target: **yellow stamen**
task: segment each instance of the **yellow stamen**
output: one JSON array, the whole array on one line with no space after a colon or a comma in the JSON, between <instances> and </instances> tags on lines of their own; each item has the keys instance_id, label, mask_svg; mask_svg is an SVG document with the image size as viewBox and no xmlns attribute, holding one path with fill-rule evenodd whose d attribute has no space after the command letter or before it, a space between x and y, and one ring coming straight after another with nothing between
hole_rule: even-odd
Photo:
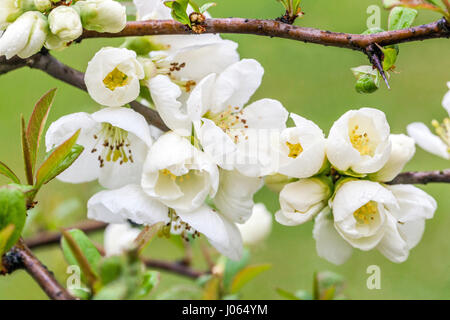
<instances>
[{"instance_id":1,"label":"yellow stamen","mask_svg":"<svg viewBox=\"0 0 450 320\"><path fill-rule=\"evenodd\" d=\"M359 151L360 155L366 155L373 156L374 154L374 148L372 147L370 139L367 133L360 130L358 125L357 125L352 128L354 129L349 130L349 135L350 141L352 145L355 149Z\"/></svg>"},{"instance_id":2,"label":"yellow stamen","mask_svg":"<svg viewBox=\"0 0 450 320\"><path fill-rule=\"evenodd\" d=\"M368 224L373 220L374 220L375 216L378 212L378 210L377 203L373 201L369 201L368 203L356 210L353 214L356 220L359 224Z\"/></svg>"},{"instance_id":3,"label":"yellow stamen","mask_svg":"<svg viewBox=\"0 0 450 320\"><path fill-rule=\"evenodd\" d=\"M103 81L106 87L112 91L119 87L122 87L128 84L128 80L129 80L127 75L116 68L106 76Z\"/></svg>"},{"instance_id":4,"label":"yellow stamen","mask_svg":"<svg viewBox=\"0 0 450 320\"><path fill-rule=\"evenodd\" d=\"M288 157L294 158L294 159L298 157L303 151L303 149L300 143L293 144L287 141L286 144L287 145L289 149L289 153Z\"/></svg>"}]
</instances>

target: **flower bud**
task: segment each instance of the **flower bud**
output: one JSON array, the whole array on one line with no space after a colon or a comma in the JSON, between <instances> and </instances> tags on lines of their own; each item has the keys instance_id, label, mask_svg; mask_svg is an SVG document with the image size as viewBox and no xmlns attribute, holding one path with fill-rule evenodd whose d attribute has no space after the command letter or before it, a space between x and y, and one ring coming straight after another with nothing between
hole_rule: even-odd
<instances>
[{"instance_id":1,"label":"flower bud","mask_svg":"<svg viewBox=\"0 0 450 320\"><path fill-rule=\"evenodd\" d=\"M262 203L258 203L253 206L252 214L248 221L243 224L237 224L237 226L240 231L245 245L256 245L264 241L269 235L271 231L272 227L272 215Z\"/></svg>"},{"instance_id":2,"label":"flower bud","mask_svg":"<svg viewBox=\"0 0 450 320\"><path fill-rule=\"evenodd\" d=\"M373 77L369 75L362 75L357 81L355 85L355 90L359 93L372 93L379 89Z\"/></svg>"},{"instance_id":3,"label":"flower bud","mask_svg":"<svg viewBox=\"0 0 450 320\"><path fill-rule=\"evenodd\" d=\"M48 33L48 22L46 17L41 12L31 11L25 13L9 26L3 35L0 39L0 56L6 56L7 60L16 55L17 55L21 58L27 58L38 52L44 44Z\"/></svg>"},{"instance_id":4,"label":"flower bud","mask_svg":"<svg viewBox=\"0 0 450 320\"><path fill-rule=\"evenodd\" d=\"M15 0L1 0L0 3L0 30L2 30L6 29L8 25L15 21L22 13L23 11L21 8L19 3Z\"/></svg>"},{"instance_id":5,"label":"flower bud","mask_svg":"<svg viewBox=\"0 0 450 320\"><path fill-rule=\"evenodd\" d=\"M52 7L52 2L49 0L34 0L34 5L38 11L43 12L45 12L51 9Z\"/></svg>"},{"instance_id":6,"label":"flower bud","mask_svg":"<svg viewBox=\"0 0 450 320\"><path fill-rule=\"evenodd\" d=\"M48 17L49 24L51 32L62 40L65 41L72 41L76 39L82 35L83 29L80 17L75 9L71 7L63 6L59 6L51 11Z\"/></svg>"},{"instance_id":7,"label":"flower bud","mask_svg":"<svg viewBox=\"0 0 450 320\"><path fill-rule=\"evenodd\" d=\"M291 226L302 224L310 220L326 206L331 194L330 182L324 178L310 178L308 179L301 179L298 181L286 185L281 192L279 197L281 210L276 213L276 220L281 224Z\"/></svg>"},{"instance_id":8,"label":"flower bud","mask_svg":"<svg viewBox=\"0 0 450 320\"><path fill-rule=\"evenodd\" d=\"M108 0L88 0L84 1L78 1L75 5L79 10L84 29L100 32L118 33L124 29L126 25L126 8L116 1Z\"/></svg>"}]
</instances>

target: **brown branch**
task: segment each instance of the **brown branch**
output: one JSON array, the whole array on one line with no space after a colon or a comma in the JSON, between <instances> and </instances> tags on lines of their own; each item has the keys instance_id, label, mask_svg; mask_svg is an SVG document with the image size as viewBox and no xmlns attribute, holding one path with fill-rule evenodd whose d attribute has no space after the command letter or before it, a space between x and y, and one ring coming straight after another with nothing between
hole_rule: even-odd
<instances>
[{"instance_id":1,"label":"brown branch","mask_svg":"<svg viewBox=\"0 0 450 320\"><path fill-rule=\"evenodd\" d=\"M272 20L266 20L235 18L222 18L220 19L207 19L204 24L205 29L205 33L238 34L248 34L272 37L276 37L317 44L363 51L370 45L376 43L382 46L438 38L450 38L450 23L444 18L428 24L400 30L382 32L374 34L366 35L333 32L311 28L295 26L278 21ZM107 38L154 35L181 35L192 34L194 32L181 23L171 20L148 20L150 21L128 22L124 30L118 33L100 33L86 30L79 40L91 38Z\"/></svg>"},{"instance_id":2,"label":"brown branch","mask_svg":"<svg viewBox=\"0 0 450 320\"><path fill-rule=\"evenodd\" d=\"M173 273L195 279L207 273L205 272L198 271L191 268L182 262L171 262L144 258L143 261L146 266ZM29 248L36 248L51 245L58 244L62 236L60 232L43 232L24 240ZM68 229L76 228L88 233L102 230L106 225L105 223L94 221L86 221L69 228ZM104 255L104 251L102 247L98 246L99 251Z\"/></svg>"},{"instance_id":3,"label":"brown branch","mask_svg":"<svg viewBox=\"0 0 450 320\"><path fill-rule=\"evenodd\" d=\"M75 298L69 294L69 292L57 282L53 275L34 255L26 245L22 238L8 253L3 256L2 263L5 270L1 274L9 274L18 269L25 269L30 276L34 279L48 296L50 298L54 300L75 300Z\"/></svg>"},{"instance_id":4,"label":"brown branch","mask_svg":"<svg viewBox=\"0 0 450 320\"><path fill-rule=\"evenodd\" d=\"M34 236L25 239L26 245L31 249L33 248L46 246L56 244L60 242L62 236L60 232L42 232ZM105 228L107 224L102 222L94 221L87 221L80 223L67 229L74 229L74 228L82 230L86 233L90 233L92 232L99 231Z\"/></svg>"},{"instance_id":5,"label":"brown branch","mask_svg":"<svg viewBox=\"0 0 450 320\"><path fill-rule=\"evenodd\" d=\"M0 57L0 75L19 68L26 66L31 68L40 70L59 80L85 91L87 90L84 80L84 73L74 69L64 64L46 52L42 53L39 53L26 59L22 59L15 57L9 60ZM136 101L130 102L130 107L137 112L144 116L148 123L166 132L168 129L156 111Z\"/></svg>"},{"instance_id":6,"label":"brown branch","mask_svg":"<svg viewBox=\"0 0 450 320\"><path fill-rule=\"evenodd\" d=\"M446 170L437 171L415 172L405 172L398 175L393 181L389 182L389 184L417 184L440 183L450 183L450 169L444 169Z\"/></svg>"}]
</instances>

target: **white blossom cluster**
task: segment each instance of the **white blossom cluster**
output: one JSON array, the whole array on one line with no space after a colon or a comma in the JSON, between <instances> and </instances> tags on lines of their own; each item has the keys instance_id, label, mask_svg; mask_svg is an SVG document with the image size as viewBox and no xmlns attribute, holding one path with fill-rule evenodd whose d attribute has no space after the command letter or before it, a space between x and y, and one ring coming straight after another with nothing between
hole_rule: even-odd
<instances>
[{"instance_id":1,"label":"white blossom cluster","mask_svg":"<svg viewBox=\"0 0 450 320\"><path fill-rule=\"evenodd\" d=\"M83 34L83 29L104 32L117 33L124 29L126 22L126 9L120 3L112 0L84 0L78 1L56 0L0 0L0 56L5 56L9 59L16 55L22 58L28 58L41 50L44 45L47 49L56 50L61 50L65 48L73 41L79 38Z\"/></svg>"},{"instance_id":2,"label":"white blossom cluster","mask_svg":"<svg viewBox=\"0 0 450 320\"><path fill-rule=\"evenodd\" d=\"M397 176L415 153L414 140L404 135L393 135L383 112L370 108L349 111L335 122L327 137L315 123L285 109L278 100L264 99L248 103L262 82L264 68L255 59L240 59L236 44L217 35L203 34L184 36L156 36L133 39L120 48L107 47L100 50L88 64L85 81L91 97L106 108L92 114L78 113L65 116L53 123L46 134L46 144L48 151L63 142L81 128L78 144L85 146L85 152L58 178L64 182L79 183L96 180L106 189L93 196L88 203L88 217L114 224L134 223L148 225L163 222L167 232L194 237L202 233L218 251L234 260L241 258L243 244L257 244L270 233L272 217L262 204L254 204L253 197L265 182L271 188L279 191L280 209L275 216L280 224L292 226L315 220L314 233L319 255L338 265L349 258L354 247L363 250L377 249L393 262L406 261L410 249L418 243L423 233L426 219L432 218L436 208L435 199L413 186L385 184ZM170 11L161 0L135 0L138 19L171 19ZM138 98L157 111L170 131L165 133L147 124L143 116L124 105ZM113 254L127 248L137 232L128 226L111 227L107 250ZM286 126L290 117L295 126Z\"/></svg>"}]
</instances>

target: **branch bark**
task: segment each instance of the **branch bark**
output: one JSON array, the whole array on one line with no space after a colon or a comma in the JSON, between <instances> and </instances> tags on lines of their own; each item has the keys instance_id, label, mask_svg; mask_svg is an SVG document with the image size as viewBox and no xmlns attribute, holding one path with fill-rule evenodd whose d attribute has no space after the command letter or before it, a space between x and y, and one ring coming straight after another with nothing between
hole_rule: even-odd
<instances>
[{"instance_id":1,"label":"branch bark","mask_svg":"<svg viewBox=\"0 0 450 320\"><path fill-rule=\"evenodd\" d=\"M205 29L205 33L238 34L249 34L261 36L276 37L328 46L340 47L354 50L363 51L370 45L376 43L381 46L438 38L450 38L450 23L444 18L428 24L400 30L389 31L368 35L353 34L327 31L311 28L295 26L278 21L272 20L247 19L241 18L221 18L219 19L207 19L204 25ZM126 28L122 31L118 33L100 33L92 31L85 31L78 41L90 38L109 38L154 35L182 35L195 34L192 30L180 23L173 20L150 20L148 21L128 22Z\"/></svg>"},{"instance_id":2,"label":"branch bark","mask_svg":"<svg viewBox=\"0 0 450 320\"><path fill-rule=\"evenodd\" d=\"M5 269L2 273L5 274L9 274L18 269L25 269L30 276L34 279L48 296L50 298L54 300L75 300L75 298L63 287L59 284L52 274L34 255L21 238L19 241L7 254L3 256L2 263Z\"/></svg>"},{"instance_id":3,"label":"branch bark","mask_svg":"<svg viewBox=\"0 0 450 320\"><path fill-rule=\"evenodd\" d=\"M181 262L172 262L146 258L142 261L149 267L177 274L190 278L195 279L207 273L206 272L198 271L191 268L187 265ZM62 236L60 232L43 232L25 240L26 245L30 248L35 248L58 244ZM103 230L106 226L105 223L94 221L86 221L67 229L77 228L87 233ZM11 262L9 268L14 269L13 265Z\"/></svg>"},{"instance_id":4,"label":"branch bark","mask_svg":"<svg viewBox=\"0 0 450 320\"><path fill-rule=\"evenodd\" d=\"M405 172L400 174L392 181L388 184L417 184L440 183L450 183L450 169L444 169L446 170L436 171L414 172Z\"/></svg>"}]
</instances>

